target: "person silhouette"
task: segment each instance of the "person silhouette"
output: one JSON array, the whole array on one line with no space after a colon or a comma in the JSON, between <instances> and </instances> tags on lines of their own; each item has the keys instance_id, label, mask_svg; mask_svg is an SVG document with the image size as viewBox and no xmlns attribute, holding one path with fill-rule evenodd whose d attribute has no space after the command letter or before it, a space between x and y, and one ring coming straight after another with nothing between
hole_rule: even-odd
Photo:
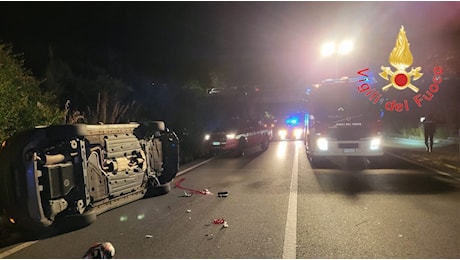
<instances>
[{"instance_id":1,"label":"person silhouette","mask_svg":"<svg viewBox=\"0 0 460 260\"><path fill-rule=\"evenodd\" d=\"M423 119L422 123L424 127L424 138L427 152L432 152L434 140L433 140L435 132L436 132L436 122L433 118L431 114L429 114Z\"/></svg>"}]
</instances>

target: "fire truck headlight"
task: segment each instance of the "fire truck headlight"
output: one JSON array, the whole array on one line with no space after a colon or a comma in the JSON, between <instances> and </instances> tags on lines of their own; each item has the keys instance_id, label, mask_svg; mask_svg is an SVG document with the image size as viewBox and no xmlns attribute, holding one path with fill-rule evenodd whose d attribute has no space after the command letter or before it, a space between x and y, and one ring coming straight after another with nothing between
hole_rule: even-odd
<instances>
[{"instance_id":1,"label":"fire truck headlight","mask_svg":"<svg viewBox=\"0 0 460 260\"><path fill-rule=\"evenodd\" d=\"M373 138L370 143L370 150L379 150L381 146L381 139L378 137L374 138Z\"/></svg>"},{"instance_id":2,"label":"fire truck headlight","mask_svg":"<svg viewBox=\"0 0 460 260\"><path fill-rule=\"evenodd\" d=\"M210 139L210 135L209 134L205 134L204 139L206 141L208 141Z\"/></svg>"},{"instance_id":3,"label":"fire truck headlight","mask_svg":"<svg viewBox=\"0 0 460 260\"><path fill-rule=\"evenodd\" d=\"M287 131L283 129L278 131L278 136L279 134L280 139L286 139L287 135Z\"/></svg>"},{"instance_id":4,"label":"fire truck headlight","mask_svg":"<svg viewBox=\"0 0 460 260\"><path fill-rule=\"evenodd\" d=\"M228 134L226 136L227 139L235 139L236 134L232 133Z\"/></svg>"},{"instance_id":5,"label":"fire truck headlight","mask_svg":"<svg viewBox=\"0 0 460 260\"><path fill-rule=\"evenodd\" d=\"M328 149L328 140L325 138L320 138L318 139L317 140L317 146L319 150L323 151L327 151Z\"/></svg>"},{"instance_id":6,"label":"fire truck headlight","mask_svg":"<svg viewBox=\"0 0 460 260\"><path fill-rule=\"evenodd\" d=\"M297 129L294 129L294 137L297 139L301 139L303 132L303 130L299 128L295 128Z\"/></svg>"}]
</instances>

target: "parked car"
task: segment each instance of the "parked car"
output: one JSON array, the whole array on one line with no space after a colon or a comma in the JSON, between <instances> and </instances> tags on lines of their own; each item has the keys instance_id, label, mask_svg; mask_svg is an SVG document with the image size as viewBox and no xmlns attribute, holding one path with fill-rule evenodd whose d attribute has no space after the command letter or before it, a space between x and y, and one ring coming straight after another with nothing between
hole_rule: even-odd
<instances>
[{"instance_id":1,"label":"parked car","mask_svg":"<svg viewBox=\"0 0 460 260\"><path fill-rule=\"evenodd\" d=\"M272 136L272 131L270 127L267 127L258 122L251 121L231 120L223 126L205 135L205 144L210 154L216 154L220 152L229 152L233 153L237 156L241 156L244 155L245 151L254 147L259 147L263 150L268 149Z\"/></svg>"}]
</instances>

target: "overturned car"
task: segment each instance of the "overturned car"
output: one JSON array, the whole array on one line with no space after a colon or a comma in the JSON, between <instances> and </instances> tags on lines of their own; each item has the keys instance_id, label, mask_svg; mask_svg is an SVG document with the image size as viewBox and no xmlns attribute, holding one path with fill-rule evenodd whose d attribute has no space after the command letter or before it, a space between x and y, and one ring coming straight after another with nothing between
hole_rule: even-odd
<instances>
[{"instance_id":1,"label":"overturned car","mask_svg":"<svg viewBox=\"0 0 460 260\"><path fill-rule=\"evenodd\" d=\"M135 123L123 124L89 125L83 124L39 127L16 134L1 145L0 157L0 222L4 227L30 231L41 231L56 227L58 228L81 227L94 222L98 214L145 197L167 193L170 188L170 183L178 171L179 142L175 133L166 128L163 121L152 121L144 124Z\"/></svg>"}]
</instances>

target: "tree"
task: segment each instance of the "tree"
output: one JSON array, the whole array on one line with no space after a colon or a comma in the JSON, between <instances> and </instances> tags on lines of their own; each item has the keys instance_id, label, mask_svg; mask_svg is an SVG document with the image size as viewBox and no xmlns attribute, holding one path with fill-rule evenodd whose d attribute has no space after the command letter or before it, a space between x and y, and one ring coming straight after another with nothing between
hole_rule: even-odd
<instances>
[{"instance_id":1,"label":"tree","mask_svg":"<svg viewBox=\"0 0 460 260\"><path fill-rule=\"evenodd\" d=\"M52 91L59 99L60 104L66 102L66 107L67 123L83 122L88 123L119 123L123 121L128 121L128 113L135 103L131 97L133 92L133 88L120 79L112 77L105 69L91 63L86 62L84 63L70 64L57 58L51 46L49 49L49 63L46 70L46 80L43 85L48 90Z\"/></svg>"},{"instance_id":2,"label":"tree","mask_svg":"<svg viewBox=\"0 0 460 260\"><path fill-rule=\"evenodd\" d=\"M135 104L135 101L127 102L123 102L122 96L128 91L132 91L132 89L122 81L118 79L115 79L109 76L104 76L100 75L95 82L98 87L97 102L95 108L88 107L88 120L93 123L99 122L108 123L118 123L122 121L127 121L126 114L129 108Z\"/></svg>"},{"instance_id":3,"label":"tree","mask_svg":"<svg viewBox=\"0 0 460 260\"><path fill-rule=\"evenodd\" d=\"M62 123L64 119L64 115L63 111L59 109L54 96L40 88L40 81L33 76L32 73L24 68L24 62L22 55L14 54L10 45L0 43L0 140L5 140L15 133L15 132L35 127L37 125L46 125Z\"/></svg>"}]
</instances>

